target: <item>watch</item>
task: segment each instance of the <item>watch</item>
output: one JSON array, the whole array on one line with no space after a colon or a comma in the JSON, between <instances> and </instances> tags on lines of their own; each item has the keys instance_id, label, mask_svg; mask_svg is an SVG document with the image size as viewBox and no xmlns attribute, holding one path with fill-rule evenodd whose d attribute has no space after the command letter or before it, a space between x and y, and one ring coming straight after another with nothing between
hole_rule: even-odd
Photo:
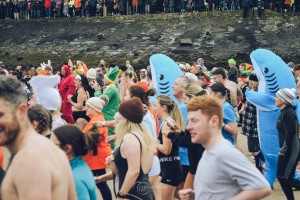
<instances>
[{"instance_id":1,"label":"watch","mask_svg":"<svg viewBox=\"0 0 300 200\"><path fill-rule=\"evenodd\" d=\"M102 126L105 127L106 123L105 121L102 121Z\"/></svg>"}]
</instances>

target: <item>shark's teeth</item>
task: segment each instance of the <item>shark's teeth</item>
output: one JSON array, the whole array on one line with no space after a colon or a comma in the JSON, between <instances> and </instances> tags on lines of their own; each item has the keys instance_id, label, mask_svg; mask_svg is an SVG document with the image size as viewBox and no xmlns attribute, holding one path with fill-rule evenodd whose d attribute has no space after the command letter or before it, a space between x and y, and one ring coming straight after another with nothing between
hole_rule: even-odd
<instances>
[{"instance_id":1,"label":"shark's teeth","mask_svg":"<svg viewBox=\"0 0 300 200\"><path fill-rule=\"evenodd\" d=\"M166 94L170 92L170 90L166 90L168 91L161 91L162 94Z\"/></svg>"},{"instance_id":2,"label":"shark's teeth","mask_svg":"<svg viewBox=\"0 0 300 200\"><path fill-rule=\"evenodd\" d=\"M167 83L159 83L159 85L164 85L162 86L169 84L169 82L165 82Z\"/></svg>"}]
</instances>

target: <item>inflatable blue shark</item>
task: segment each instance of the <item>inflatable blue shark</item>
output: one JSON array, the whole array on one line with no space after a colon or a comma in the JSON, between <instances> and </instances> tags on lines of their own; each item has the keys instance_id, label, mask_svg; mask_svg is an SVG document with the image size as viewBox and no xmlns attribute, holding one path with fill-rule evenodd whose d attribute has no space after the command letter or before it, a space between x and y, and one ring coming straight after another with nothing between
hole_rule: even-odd
<instances>
[{"instance_id":1,"label":"inflatable blue shark","mask_svg":"<svg viewBox=\"0 0 300 200\"><path fill-rule=\"evenodd\" d=\"M173 95L173 91L172 87L175 81L179 76L183 75L182 71L179 68L177 63L167 56L163 54L155 54L150 57L150 63L152 75L152 80L153 84L156 89L156 95L152 98L149 100L153 103L157 96L161 95L165 95L170 96L174 101L178 101L177 100Z\"/></svg>"},{"instance_id":2,"label":"inflatable blue shark","mask_svg":"<svg viewBox=\"0 0 300 200\"><path fill-rule=\"evenodd\" d=\"M282 59L271 51L263 49L259 49L252 52L250 56L254 70L258 78L259 82L258 92L246 90L246 99L256 106L257 110L257 122L260 145L265 158L266 169L264 175L271 186L273 186L276 176L278 153L279 151L279 145L278 134L276 126L280 111L275 105L275 95L278 90L285 88L296 88L296 85L294 77L290 69Z\"/></svg>"}]
</instances>

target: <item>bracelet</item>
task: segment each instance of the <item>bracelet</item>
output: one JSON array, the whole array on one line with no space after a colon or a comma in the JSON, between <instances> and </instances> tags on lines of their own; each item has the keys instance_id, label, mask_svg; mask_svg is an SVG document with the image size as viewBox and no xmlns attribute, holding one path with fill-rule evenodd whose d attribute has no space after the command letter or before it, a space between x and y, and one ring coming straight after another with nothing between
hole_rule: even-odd
<instances>
[{"instance_id":1,"label":"bracelet","mask_svg":"<svg viewBox=\"0 0 300 200\"><path fill-rule=\"evenodd\" d=\"M123 198L126 199L124 198L128 199L128 195L121 193L123 192L118 192L117 195L118 198Z\"/></svg>"}]
</instances>

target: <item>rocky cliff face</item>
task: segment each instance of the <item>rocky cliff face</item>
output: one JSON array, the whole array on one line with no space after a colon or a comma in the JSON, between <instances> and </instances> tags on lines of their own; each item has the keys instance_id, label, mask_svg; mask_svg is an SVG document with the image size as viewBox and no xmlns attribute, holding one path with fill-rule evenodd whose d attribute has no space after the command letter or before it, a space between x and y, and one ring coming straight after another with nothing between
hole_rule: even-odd
<instances>
[{"instance_id":1,"label":"rocky cliff face","mask_svg":"<svg viewBox=\"0 0 300 200\"><path fill-rule=\"evenodd\" d=\"M300 64L300 25L300 17L283 16L269 11L264 19L253 18L242 20L240 12L210 12L208 13L193 13L132 16L121 16L98 18L49 19L31 20L0 20L0 61L7 65L28 64L38 65L42 62L51 59L52 63L57 66L69 58L86 62L89 67L94 67L98 65L100 59L105 59L108 63L123 64L129 59L136 66L146 66L149 58L153 53L163 53L178 61L192 63L200 57L204 57L207 66L227 66L226 62L230 57L235 58L238 62L250 62L249 55L252 51L260 47L269 49L277 53L287 62L292 61Z\"/></svg>"}]
</instances>

